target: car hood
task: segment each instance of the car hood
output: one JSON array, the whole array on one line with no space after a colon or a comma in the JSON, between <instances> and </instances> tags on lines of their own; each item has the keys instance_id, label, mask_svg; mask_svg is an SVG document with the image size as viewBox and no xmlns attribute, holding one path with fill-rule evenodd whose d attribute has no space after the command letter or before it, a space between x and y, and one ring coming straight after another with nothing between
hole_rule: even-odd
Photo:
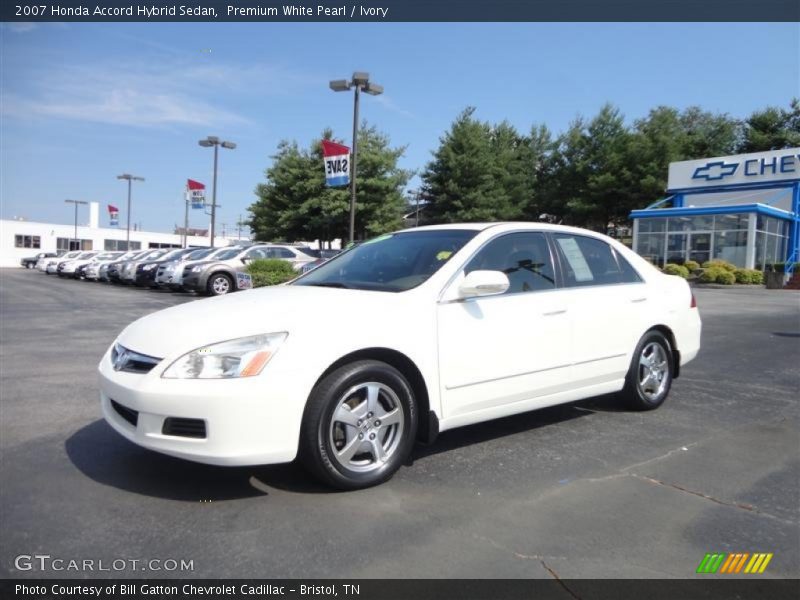
<instances>
[{"instance_id":1,"label":"car hood","mask_svg":"<svg viewBox=\"0 0 800 600\"><path fill-rule=\"evenodd\" d=\"M297 329L314 329L324 322L326 331L335 323L360 316L396 314L404 294L308 286L290 286L282 285L239 292L219 297L193 301L150 314L129 325L118 337L118 342L127 348L151 356L162 358L184 353L200 347L222 341L264 333L287 331L291 335Z\"/></svg>"}]
</instances>

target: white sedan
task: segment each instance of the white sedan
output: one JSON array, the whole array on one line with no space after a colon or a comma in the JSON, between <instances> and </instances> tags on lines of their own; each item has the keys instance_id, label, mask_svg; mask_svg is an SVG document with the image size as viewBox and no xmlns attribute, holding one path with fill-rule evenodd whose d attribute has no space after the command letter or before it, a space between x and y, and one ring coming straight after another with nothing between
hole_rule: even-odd
<instances>
[{"instance_id":1,"label":"white sedan","mask_svg":"<svg viewBox=\"0 0 800 600\"><path fill-rule=\"evenodd\" d=\"M422 227L381 236L351 249L288 284L185 304L147 315L125 328L99 362L102 410L107 421L124 437L146 448L190 460L219 465L247 465L289 462L299 456L311 471L327 483L348 490L384 482L404 463L416 439L432 442L439 431L616 391L631 409L652 410L663 403L682 366L695 357L700 347L701 324L693 295L684 279L665 275L630 250L608 237L581 229L532 223L494 223Z\"/></svg>"}]
</instances>

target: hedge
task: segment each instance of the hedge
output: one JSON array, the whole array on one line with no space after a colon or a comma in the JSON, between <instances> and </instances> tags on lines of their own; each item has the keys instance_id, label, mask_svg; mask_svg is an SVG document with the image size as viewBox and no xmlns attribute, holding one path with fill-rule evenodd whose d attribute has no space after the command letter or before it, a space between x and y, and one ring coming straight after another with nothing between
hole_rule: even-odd
<instances>
[{"instance_id":1,"label":"hedge","mask_svg":"<svg viewBox=\"0 0 800 600\"><path fill-rule=\"evenodd\" d=\"M277 285L294 279L298 274L294 269L291 263L287 261L279 259L257 259L247 265L246 270L252 277L253 283L253 287L259 287Z\"/></svg>"},{"instance_id":2,"label":"hedge","mask_svg":"<svg viewBox=\"0 0 800 600\"><path fill-rule=\"evenodd\" d=\"M754 284L759 285L763 284L763 274L760 270L752 269L736 269L734 272L736 283L745 284Z\"/></svg>"},{"instance_id":3,"label":"hedge","mask_svg":"<svg viewBox=\"0 0 800 600\"><path fill-rule=\"evenodd\" d=\"M700 264L698 262L691 260L689 260L685 262L683 266L691 273L694 271L698 270L700 268Z\"/></svg>"},{"instance_id":4,"label":"hedge","mask_svg":"<svg viewBox=\"0 0 800 600\"><path fill-rule=\"evenodd\" d=\"M676 264L670 263L663 268L663 271L665 274L677 276L687 279L689 276L689 270L684 266Z\"/></svg>"},{"instance_id":5,"label":"hedge","mask_svg":"<svg viewBox=\"0 0 800 600\"><path fill-rule=\"evenodd\" d=\"M718 259L707 261L702 264L703 269L713 268L717 268L733 273L737 268L736 266L726 261Z\"/></svg>"}]
</instances>

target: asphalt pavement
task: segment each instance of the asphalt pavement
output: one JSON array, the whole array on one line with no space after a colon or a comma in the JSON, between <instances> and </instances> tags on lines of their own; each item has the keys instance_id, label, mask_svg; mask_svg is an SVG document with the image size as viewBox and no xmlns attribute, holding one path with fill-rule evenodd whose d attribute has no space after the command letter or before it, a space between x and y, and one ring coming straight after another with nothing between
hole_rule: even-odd
<instances>
[{"instance_id":1,"label":"asphalt pavement","mask_svg":"<svg viewBox=\"0 0 800 600\"><path fill-rule=\"evenodd\" d=\"M143 450L121 438L101 418L96 377L97 361L120 330L137 317L181 302L202 301L191 295L65 280L31 271L1 269L0 284L0 577L30 577L499 578L690 578L707 552L774 552L764 577L800 577L800 293L749 288L695 290L705 327L699 358L685 367L663 408L649 413L625 412L613 397L602 397L445 432L434 445L417 447L410 462L388 483L365 491L341 493L319 486L299 465L223 468L194 464ZM21 556L50 555L64 571L16 558ZM94 560L91 570L70 570L68 560ZM171 560L191 564L191 570L171 569Z\"/></svg>"}]
</instances>

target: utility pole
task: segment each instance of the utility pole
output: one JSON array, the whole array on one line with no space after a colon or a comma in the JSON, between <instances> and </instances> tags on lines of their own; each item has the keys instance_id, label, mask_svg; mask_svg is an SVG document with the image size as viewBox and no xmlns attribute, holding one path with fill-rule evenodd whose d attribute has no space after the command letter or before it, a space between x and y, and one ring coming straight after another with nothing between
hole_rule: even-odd
<instances>
[{"instance_id":1,"label":"utility pole","mask_svg":"<svg viewBox=\"0 0 800 600\"><path fill-rule=\"evenodd\" d=\"M130 237L131 215L131 199L132 181L145 181L144 177L140 177L127 173L117 176L117 179L123 180L127 180L128 184L127 203L127 222L126 245L126 251L130 250Z\"/></svg>"}]
</instances>

